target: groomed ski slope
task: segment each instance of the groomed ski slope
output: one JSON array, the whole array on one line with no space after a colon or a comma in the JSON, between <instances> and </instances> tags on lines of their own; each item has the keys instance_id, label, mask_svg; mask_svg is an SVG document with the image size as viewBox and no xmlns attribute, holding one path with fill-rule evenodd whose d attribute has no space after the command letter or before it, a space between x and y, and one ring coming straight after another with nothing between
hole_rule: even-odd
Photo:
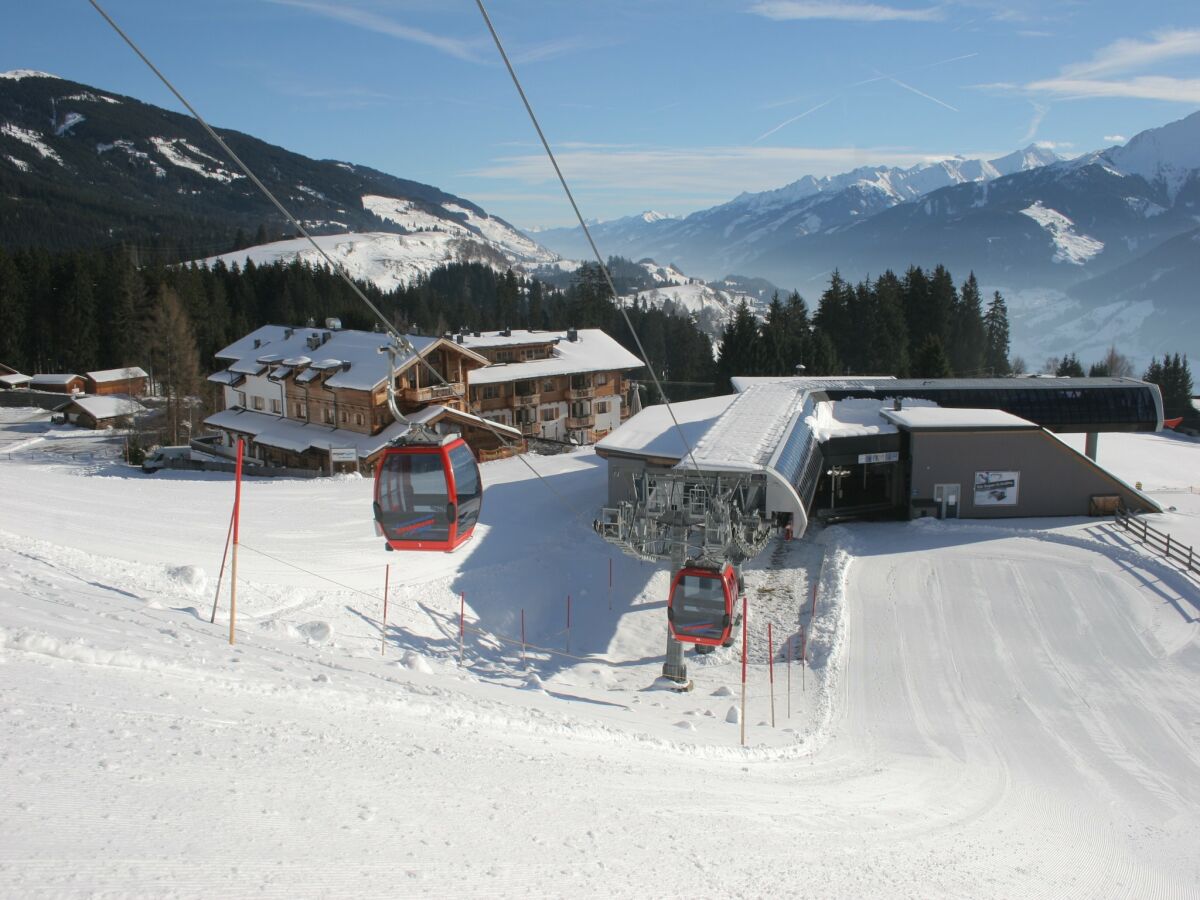
<instances>
[{"instance_id":1,"label":"groomed ski slope","mask_svg":"<svg viewBox=\"0 0 1200 900\"><path fill-rule=\"evenodd\" d=\"M603 892L611 896L1188 897L1200 890L1200 691L1196 584L1098 520L853 525L768 550L749 573L753 651L746 750L726 717L738 698L738 666L731 650L688 664L697 689L685 696L651 689L662 656L665 570L619 556L590 533L590 519L603 497L604 465L589 452L532 460L553 493L514 459L485 465L485 530L460 554L383 554L368 519L370 483L360 479L249 481L245 489L238 645L227 645L227 618L207 623L233 489L227 476L140 472L38 450L65 440L28 414L0 411L0 446L25 446L0 464L0 882L11 896L561 896ZM1158 524L1200 544L1200 494L1186 493L1200 447L1163 436L1103 436L1101 452L1156 473L1117 472L1156 488L1177 509ZM818 612L804 693L793 667L792 719L786 717L783 664L776 669L776 729L770 728L765 622L779 639L807 621L811 586L819 577ZM531 642L565 650L565 593L573 596L571 657L534 653L528 666L494 635L517 635L523 607ZM386 654L379 656L383 564L393 563ZM467 609L466 666L457 665L459 592ZM608 611L607 565L614 561L613 612Z\"/></svg>"}]
</instances>

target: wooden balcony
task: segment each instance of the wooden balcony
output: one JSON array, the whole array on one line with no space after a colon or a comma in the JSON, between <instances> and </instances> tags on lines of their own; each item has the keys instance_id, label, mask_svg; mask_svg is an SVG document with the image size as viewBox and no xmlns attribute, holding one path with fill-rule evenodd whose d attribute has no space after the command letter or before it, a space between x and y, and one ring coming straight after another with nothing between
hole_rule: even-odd
<instances>
[{"instance_id":1,"label":"wooden balcony","mask_svg":"<svg viewBox=\"0 0 1200 900\"><path fill-rule=\"evenodd\" d=\"M524 406L535 406L539 404L540 400L540 394L536 393L530 394L518 394L514 395L514 399L515 405L519 407Z\"/></svg>"},{"instance_id":2,"label":"wooden balcony","mask_svg":"<svg viewBox=\"0 0 1200 900\"><path fill-rule=\"evenodd\" d=\"M567 394L569 401L590 399L594 394L594 387L588 386L577 388L573 387L568 390Z\"/></svg>"},{"instance_id":3,"label":"wooden balcony","mask_svg":"<svg viewBox=\"0 0 1200 900\"><path fill-rule=\"evenodd\" d=\"M575 417L569 415L565 421L567 429L587 429L592 427L593 423L591 415Z\"/></svg>"},{"instance_id":4,"label":"wooden balcony","mask_svg":"<svg viewBox=\"0 0 1200 900\"><path fill-rule=\"evenodd\" d=\"M402 399L409 404L427 403L465 397L465 385L461 382L454 382L446 384L440 384L428 387L414 388L405 388L402 392Z\"/></svg>"}]
</instances>

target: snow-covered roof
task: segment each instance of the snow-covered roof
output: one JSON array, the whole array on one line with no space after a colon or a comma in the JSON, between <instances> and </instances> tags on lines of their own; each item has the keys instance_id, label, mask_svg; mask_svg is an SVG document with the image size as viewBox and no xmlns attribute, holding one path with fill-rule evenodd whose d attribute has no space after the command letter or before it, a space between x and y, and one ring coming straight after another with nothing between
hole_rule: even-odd
<instances>
[{"instance_id":1,"label":"snow-covered roof","mask_svg":"<svg viewBox=\"0 0 1200 900\"><path fill-rule=\"evenodd\" d=\"M705 470L758 471L763 469L785 436L786 431L807 398L807 394L786 384L766 383L753 385L737 395L726 411L701 438L693 449L694 464ZM691 460L681 460L681 467L691 467Z\"/></svg>"},{"instance_id":2,"label":"snow-covered roof","mask_svg":"<svg viewBox=\"0 0 1200 900\"><path fill-rule=\"evenodd\" d=\"M897 432L897 427L883 416L885 407L882 400L877 398L852 398L835 401L823 401L816 404L815 413L806 419L806 423L822 444L833 438L862 436ZM938 406L933 401L909 398L902 401L905 407L927 408Z\"/></svg>"},{"instance_id":3,"label":"snow-covered roof","mask_svg":"<svg viewBox=\"0 0 1200 900\"><path fill-rule=\"evenodd\" d=\"M480 337L465 336L462 346L477 350L489 347L547 342L559 338L550 358L519 362L495 363L470 374L471 385L499 384L520 380L593 372L629 370L643 365L641 360L600 329L579 329L577 341L568 341L566 332L543 332L513 331L510 337L488 332Z\"/></svg>"},{"instance_id":4,"label":"snow-covered roof","mask_svg":"<svg viewBox=\"0 0 1200 900\"><path fill-rule=\"evenodd\" d=\"M332 448L354 448L360 458L367 458L404 434L409 424L394 422L378 434L369 435L344 429L332 429L325 425L289 419L275 415L234 408L215 413L205 419L205 424L213 427L252 435L256 443L298 453L311 449L326 451ZM495 430L510 440L521 440L521 433L512 427L484 420L476 416L434 404L408 416L409 422L416 424L430 424L445 419L462 421Z\"/></svg>"},{"instance_id":5,"label":"snow-covered roof","mask_svg":"<svg viewBox=\"0 0 1200 900\"><path fill-rule=\"evenodd\" d=\"M643 456L679 459L687 452L666 405L655 405L643 409L595 445L601 455L608 453L630 453ZM736 398L736 394L675 403L670 406L687 440L693 447Z\"/></svg>"},{"instance_id":6,"label":"snow-covered roof","mask_svg":"<svg viewBox=\"0 0 1200 900\"><path fill-rule=\"evenodd\" d=\"M60 386L68 384L72 381L80 378L79 375L67 373L49 373L32 376L31 381L31 385L58 385Z\"/></svg>"},{"instance_id":7,"label":"snow-covered roof","mask_svg":"<svg viewBox=\"0 0 1200 900\"><path fill-rule=\"evenodd\" d=\"M369 391L386 381L389 373L388 355L378 351L390 343L387 335L374 332L264 325L216 353L218 359L231 361L227 371L258 376L271 364L303 358L307 361L311 353L318 352L321 359L297 377L297 381L308 381L317 376L317 369L334 370L349 363L349 369L332 374L325 382L327 387ZM443 338L406 335L418 354L424 355ZM402 369L417 358L411 355L397 359L397 366ZM483 363L487 360L475 352L460 346L459 349ZM271 363L259 362L271 358Z\"/></svg>"},{"instance_id":8,"label":"snow-covered roof","mask_svg":"<svg viewBox=\"0 0 1200 900\"><path fill-rule=\"evenodd\" d=\"M735 392L742 392L747 388L757 384L772 384L785 383L799 389L821 390L822 388L839 389L858 387L873 387L880 383L893 382L897 380L892 376L873 376L857 377L835 376L736 376L730 379Z\"/></svg>"},{"instance_id":9,"label":"snow-covered roof","mask_svg":"<svg viewBox=\"0 0 1200 900\"><path fill-rule=\"evenodd\" d=\"M89 395L81 396L68 403L66 407L78 407L96 419L101 420L123 416L140 414L146 411L141 404L125 395L117 394L108 395Z\"/></svg>"},{"instance_id":10,"label":"snow-covered roof","mask_svg":"<svg viewBox=\"0 0 1200 900\"><path fill-rule=\"evenodd\" d=\"M473 333L462 333L462 345L476 350L552 343L566 339L566 331L526 330L511 330L507 336L502 332L482 332L477 336Z\"/></svg>"},{"instance_id":11,"label":"snow-covered roof","mask_svg":"<svg viewBox=\"0 0 1200 900\"><path fill-rule=\"evenodd\" d=\"M105 383L137 378L148 378L148 373L139 367L128 367L90 372L86 373L87 377L97 383Z\"/></svg>"},{"instance_id":12,"label":"snow-covered roof","mask_svg":"<svg viewBox=\"0 0 1200 900\"><path fill-rule=\"evenodd\" d=\"M222 370L208 376L207 381L219 384L235 386L244 380L244 376L238 373L227 370Z\"/></svg>"},{"instance_id":13,"label":"snow-covered roof","mask_svg":"<svg viewBox=\"0 0 1200 900\"><path fill-rule=\"evenodd\" d=\"M0 375L0 383L11 387L28 384L30 383L32 377L18 373L12 374Z\"/></svg>"},{"instance_id":14,"label":"snow-covered roof","mask_svg":"<svg viewBox=\"0 0 1200 900\"><path fill-rule=\"evenodd\" d=\"M1035 429L1039 427L1034 423L1001 410L930 407L895 409L884 408L881 413L886 419L904 429L913 430Z\"/></svg>"}]
</instances>

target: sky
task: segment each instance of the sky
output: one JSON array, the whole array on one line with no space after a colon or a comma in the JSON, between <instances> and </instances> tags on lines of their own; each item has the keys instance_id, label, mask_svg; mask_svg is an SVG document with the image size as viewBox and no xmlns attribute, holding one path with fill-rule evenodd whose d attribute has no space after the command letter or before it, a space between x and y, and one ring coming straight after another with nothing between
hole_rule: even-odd
<instances>
[{"instance_id":1,"label":"sky","mask_svg":"<svg viewBox=\"0 0 1200 900\"><path fill-rule=\"evenodd\" d=\"M909 165L953 155L991 158L1039 141L1068 156L1111 145L1200 109L1200 8L1194 3L1031 0L881 0L877 2L781 0L486 0L487 7L587 219L610 219L651 209L677 216L812 175L831 175L865 165ZM465 197L522 228L572 225L573 215L472 0L206 0L202 3L99 0L211 124L243 131L306 155L366 165ZM184 111L85 0L9 4L0 36L0 69L33 68Z\"/></svg>"}]
</instances>

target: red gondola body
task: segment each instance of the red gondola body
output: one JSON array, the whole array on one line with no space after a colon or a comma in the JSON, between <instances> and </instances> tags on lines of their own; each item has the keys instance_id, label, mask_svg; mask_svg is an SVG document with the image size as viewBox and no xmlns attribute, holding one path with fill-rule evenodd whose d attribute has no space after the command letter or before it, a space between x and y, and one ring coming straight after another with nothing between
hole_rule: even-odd
<instances>
[{"instance_id":1,"label":"red gondola body","mask_svg":"<svg viewBox=\"0 0 1200 900\"><path fill-rule=\"evenodd\" d=\"M441 444L412 443L386 448L376 469L374 514L389 549L405 551L453 551L471 537L481 509L482 485L477 463L471 450L461 438L452 438Z\"/></svg>"},{"instance_id":2,"label":"red gondola body","mask_svg":"<svg viewBox=\"0 0 1200 900\"><path fill-rule=\"evenodd\" d=\"M668 619L672 637L679 642L710 646L731 646L732 630L736 623L736 603L740 594L739 576L733 565L726 563L719 568L712 566L685 566L676 573L672 582L668 605Z\"/></svg>"}]
</instances>

